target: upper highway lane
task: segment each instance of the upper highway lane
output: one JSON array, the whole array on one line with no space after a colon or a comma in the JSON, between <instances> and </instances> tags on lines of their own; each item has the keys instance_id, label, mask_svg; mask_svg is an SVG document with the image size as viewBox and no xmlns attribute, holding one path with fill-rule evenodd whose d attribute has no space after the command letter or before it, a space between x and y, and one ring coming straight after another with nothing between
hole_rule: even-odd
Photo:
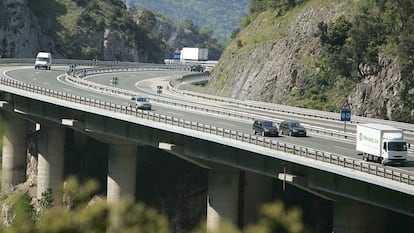
<instances>
[{"instance_id":1,"label":"upper highway lane","mask_svg":"<svg viewBox=\"0 0 414 233\"><path fill-rule=\"evenodd\" d=\"M53 89L71 94L78 95L87 96L91 98L104 100L112 103L126 105L127 97L114 96L83 89L65 82L60 76L67 72L67 67L54 67L51 71L35 70L31 67L19 67L4 73L15 79L26 83ZM251 121L247 120L230 118L215 114L206 114L206 112L200 112L167 105L154 103L154 111L158 113L175 117L191 121L195 121L206 124L250 134L252 133L251 125ZM161 80L168 79L184 73L180 71L143 71L139 72L129 72L113 74L107 74L95 75L88 77L88 80L99 83L109 85L109 80L116 75L119 79L119 87L138 92L154 93L150 79ZM303 138L299 138L284 136L276 138L281 142L291 143L320 150L343 155L356 158L354 141L312 134L309 137ZM283 114L277 116L273 113L264 110L258 111L254 109L243 109L225 104L220 104L220 107L227 108L249 114L277 117L283 119L293 118L295 116ZM169 94L169 98L175 98L179 101L189 101L189 97L175 97ZM217 107L219 103L208 103L204 100L201 104ZM413 170L410 162L408 167L402 168L408 170ZM312 119L311 122L324 121L319 119ZM190 101L197 102L194 98ZM321 125L326 125L326 123L322 122Z\"/></svg>"}]
</instances>

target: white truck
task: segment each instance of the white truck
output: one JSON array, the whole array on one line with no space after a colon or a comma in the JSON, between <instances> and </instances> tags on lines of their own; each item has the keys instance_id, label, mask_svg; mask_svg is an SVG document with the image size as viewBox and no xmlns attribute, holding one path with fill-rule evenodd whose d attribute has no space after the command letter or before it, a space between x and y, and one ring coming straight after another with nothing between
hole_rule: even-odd
<instances>
[{"instance_id":1,"label":"white truck","mask_svg":"<svg viewBox=\"0 0 414 233\"><path fill-rule=\"evenodd\" d=\"M208 49L206 48L199 48L183 47L180 52L180 59L183 60L203 61L207 61L208 59Z\"/></svg>"},{"instance_id":2,"label":"white truck","mask_svg":"<svg viewBox=\"0 0 414 233\"><path fill-rule=\"evenodd\" d=\"M35 69L38 69L43 68L50 71L52 63L52 58L51 53L47 52L39 52L36 57L35 64Z\"/></svg>"},{"instance_id":3,"label":"white truck","mask_svg":"<svg viewBox=\"0 0 414 233\"><path fill-rule=\"evenodd\" d=\"M399 164L404 165L406 161L407 157L407 144L403 137L403 130L391 126L379 124L368 123L366 124L357 124L356 144L356 148L358 155L362 155L363 159L367 161L373 161L384 164Z\"/></svg>"}]
</instances>

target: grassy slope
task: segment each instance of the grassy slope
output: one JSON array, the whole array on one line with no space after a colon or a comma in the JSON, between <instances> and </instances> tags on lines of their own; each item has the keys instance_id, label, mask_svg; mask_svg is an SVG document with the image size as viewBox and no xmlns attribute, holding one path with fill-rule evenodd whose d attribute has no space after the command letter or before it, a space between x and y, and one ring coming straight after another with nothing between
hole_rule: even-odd
<instances>
[{"instance_id":1,"label":"grassy slope","mask_svg":"<svg viewBox=\"0 0 414 233\"><path fill-rule=\"evenodd\" d=\"M327 7L338 10L342 14L350 16L354 13L356 8L362 5L368 4L370 1L366 0L354 1L332 0L310 0L281 16L276 16L275 11L269 11L263 12L255 17L239 34L236 38L231 41L220 59L220 63L227 63L233 65L224 65L225 69L221 69L219 75L215 74L216 80L215 87L221 90L221 95L226 95L228 92L227 88L231 88L233 80L237 78L237 74L235 71L234 65L251 62L248 55L251 50L265 42L272 41L289 36L289 25L294 19L302 14L306 13L306 9L319 9L323 7ZM316 103L311 100L298 100L296 93L292 92L292 94L282 101L289 104L305 107ZM330 107L337 105L331 101L337 101L338 90L331 90L330 93L328 89L326 94L331 102L329 105ZM305 67L314 62L315 57L303 57L301 62ZM342 88L349 84L338 83L338 89ZM239 62L235 63L229 61L236 56ZM311 44L308 46L319 46L316 44ZM313 43L318 43L315 39ZM241 57L240 54L246 54Z\"/></svg>"}]
</instances>

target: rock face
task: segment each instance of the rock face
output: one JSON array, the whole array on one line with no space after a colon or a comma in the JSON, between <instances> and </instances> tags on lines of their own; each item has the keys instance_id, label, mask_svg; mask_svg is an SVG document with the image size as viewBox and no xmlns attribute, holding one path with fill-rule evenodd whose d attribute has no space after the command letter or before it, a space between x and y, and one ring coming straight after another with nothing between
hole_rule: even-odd
<instances>
[{"instance_id":1,"label":"rock face","mask_svg":"<svg viewBox=\"0 0 414 233\"><path fill-rule=\"evenodd\" d=\"M308 64L313 58L318 57L321 50L319 39L316 35L319 22L330 22L342 15L346 17L352 16L352 9L358 1L332 1L322 4L318 1L309 1L296 10L294 15L284 16L269 27L270 22L275 16L268 12L262 13L243 30L230 44L226 49L212 72L211 80L208 85L214 94L240 99L246 99L285 104L290 105L292 98L301 98L292 94L296 90L306 89L310 82L307 72L311 69ZM348 98L352 104L353 114L371 117L391 119L391 114L396 108L400 108L402 104L399 94L401 89L400 84L401 77L396 59L380 58L381 70L370 75L357 84L353 93L344 93L343 98L337 100L338 111L343 100ZM271 38L260 38L261 30L270 30ZM250 46L244 38L251 37L261 41Z\"/></svg>"},{"instance_id":2,"label":"rock face","mask_svg":"<svg viewBox=\"0 0 414 233\"><path fill-rule=\"evenodd\" d=\"M122 36L119 32L113 30L107 29L106 29L103 36L104 42L103 41L104 49L104 60L120 60L135 61L139 61L140 59L137 49L129 48L127 46L127 41Z\"/></svg>"},{"instance_id":3,"label":"rock face","mask_svg":"<svg viewBox=\"0 0 414 233\"><path fill-rule=\"evenodd\" d=\"M224 71L231 77L237 77L227 81L222 87L213 81L211 85L216 86L220 89L220 94L239 99L251 99L272 102L276 102L293 88L298 85L302 85L306 80L303 60L308 57L317 56L319 51L317 43L318 38L314 36L317 31L317 24L322 21L329 22L337 17L342 13L339 11L332 14L332 6L326 5L322 8L318 9L313 8L311 4L301 10L300 16L285 24L273 25L272 29L276 32L281 30L280 27L287 27L288 34L281 36L275 34L275 37L258 44L250 49L244 49L244 45L233 45L238 41L235 42L226 49L213 73L213 78L217 78L214 75ZM266 22L268 17L275 17L262 14L243 31L249 31L246 36L254 36ZM343 4L339 4L335 7L340 9ZM236 46L241 48L235 49Z\"/></svg>"},{"instance_id":4,"label":"rock face","mask_svg":"<svg viewBox=\"0 0 414 233\"><path fill-rule=\"evenodd\" d=\"M354 92L350 96L350 100L353 105L354 114L369 117L377 118L392 119L392 112L396 109L401 108L404 104L400 97L399 93L401 92L401 77L397 59L381 59L380 62L381 70L375 74L367 76L363 81L357 84ZM414 92L414 87L410 89Z\"/></svg>"},{"instance_id":5,"label":"rock face","mask_svg":"<svg viewBox=\"0 0 414 233\"><path fill-rule=\"evenodd\" d=\"M54 58L85 59L91 59L96 58L104 60L136 61L147 62L149 58L151 62L162 61L162 54L157 54L153 52L154 49L146 48L144 43L135 41L134 40L135 35L130 35L123 33L117 28L91 26L86 23L80 27L83 29L77 31L73 38L69 38L71 44L66 46L66 42L58 41L44 32L46 31L39 23L40 19L37 18L30 7L29 0L0 0L0 39L1 43L0 50L0 56L4 58L31 58L35 57L38 51L47 51L52 52ZM70 35L65 27L63 30L66 37ZM152 45L155 49L157 45ZM145 38L144 34L141 38Z\"/></svg>"},{"instance_id":6,"label":"rock face","mask_svg":"<svg viewBox=\"0 0 414 233\"><path fill-rule=\"evenodd\" d=\"M57 53L54 49L54 44L50 37L45 35L41 35L39 26L36 19L32 14L28 6L28 0L0 0L0 41L1 39L0 54L1 57L34 57L38 51L43 50L51 51Z\"/></svg>"}]
</instances>

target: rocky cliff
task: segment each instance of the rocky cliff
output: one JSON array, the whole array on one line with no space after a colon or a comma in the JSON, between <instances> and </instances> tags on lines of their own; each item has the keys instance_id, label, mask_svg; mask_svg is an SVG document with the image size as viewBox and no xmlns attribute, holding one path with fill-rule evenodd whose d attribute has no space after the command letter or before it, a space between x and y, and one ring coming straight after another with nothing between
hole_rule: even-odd
<instances>
[{"instance_id":1,"label":"rocky cliff","mask_svg":"<svg viewBox=\"0 0 414 233\"><path fill-rule=\"evenodd\" d=\"M128 16L126 10L121 3L114 5L110 2L100 3L106 7L79 6L74 3L66 3L62 1L56 1L52 7L45 2L33 0L0 0L0 39L1 43L0 52L1 57L22 58L34 57L38 51L50 51L56 58L81 59L90 59L132 61L149 62L163 62L162 45L158 41L152 42L147 33L139 28ZM105 11L112 8L111 15ZM87 4L95 4L91 2Z\"/></svg>"},{"instance_id":2,"label":"rocky cliff","mask_svg":"<svg viewBox=\"0 0 414 233\"><path fill-rule=\"evenodd\" d=\"M32 14L28 6L28 0L0 0L0 42L1 40L0 53L0 57L34 57L39 50L46 50L56 52L54 49L54 44L50 37L42 34L36 18Z\"/></svg>"},{"instance_id":3,"label":"rocky cliff","mask_svg":"<svg viewBox=\"0 0 414 233\"><path fill-rule=\"evenodd\" d=\"M301 6L283 16L279 16L274 12L264 12L257 17L245 28L239 34L230 44L223 53L217 66L213 69L212 76L208 89L215 94L240 99L249 99L290 105L294 105L298 99L303 98L301 91L306 90L311 82L308 74L318 72L318 68L311 67L308 62L321 55L321 42L317 35L318 23L323 22L331 22L341 16L351 18L359 1L329 1L323 2L315 0L308 1ZM352 92L338 90L332 98L335 103L331 109L339 110L344 100L348 99L352 106L353 114L365 116L392 119L392 113L405 103L400 99L401 86L399 81L401 80L397 58L380 58L379 62L381 69L377 72L367 76L357 84ZM322 109L326 110L322 103ZM413 87L410 92L414 92Z\"/></svg>"}]
</instances>

